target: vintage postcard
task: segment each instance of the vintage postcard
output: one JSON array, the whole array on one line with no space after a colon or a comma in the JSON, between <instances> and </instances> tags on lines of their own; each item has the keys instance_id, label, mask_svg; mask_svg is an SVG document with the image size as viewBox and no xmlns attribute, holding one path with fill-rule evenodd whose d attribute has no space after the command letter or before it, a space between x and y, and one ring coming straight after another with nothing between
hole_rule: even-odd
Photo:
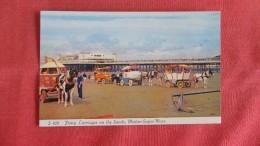
<instances>
[{"instance_id":1,"label":"vintage postcard","mask_svg":"<svg viewBox=\"0 0 260 146\"><path fill-rule=\"evenodd\" d=\"M151 125L174 124L212 124L221 123L220 64L220 12L216 11L192 12L84 12L62 11L41 11L40 24L40 67L39 72L40 76L39 95L40 127L57 126L105 126L128 125Z\"/></svg>"}]
</instances>

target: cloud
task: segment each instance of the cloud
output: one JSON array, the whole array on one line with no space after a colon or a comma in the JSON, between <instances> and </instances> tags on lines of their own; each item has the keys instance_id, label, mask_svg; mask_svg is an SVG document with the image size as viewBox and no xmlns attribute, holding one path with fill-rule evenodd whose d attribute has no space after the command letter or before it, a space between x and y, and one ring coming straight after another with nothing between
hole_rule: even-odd
<instances>
[{"instance_id":1,"label":"cloud","mask_svg":"<svg viewBox=\"0 0 260 146\"><path fill-rule=\"evenodd\" d=\"M41 12L41 54L49 54L53 55L60 54L73 54L84 51L85 52L99 51L104 52L117 53L119 59L153 59L176 58L206 57L212 55L220 54L220 17L218 12L208 13L204 12L186 13L177 12L177 13L121 13L99 13L89 12L85 13L67 12Z\"/></svg>"},{"instance_id":2,"label":"cloud","mask_svg":"<svg viewBox=\"0 0 260 146\"><path fill-rule=\"evenodd\" d=\"M210 15L215 13L198 12L174 13L114 13L89 13L57 12L46 12L41 14L41 28L63 28L70 29L77 28L81 29L88 28L126 28L135 28L133 29L140 28L157 28L159 25L162 28L172 28L173 25L177 29L188 29L192 28L201 29L205 29L214 27L219 26L219 15ZM77 19L73 19L79 17L80 15L81 17ZM104 21L105 18L108 21ZM62 19L64 17L67 19Z\"/></svg>"}]
</instances>

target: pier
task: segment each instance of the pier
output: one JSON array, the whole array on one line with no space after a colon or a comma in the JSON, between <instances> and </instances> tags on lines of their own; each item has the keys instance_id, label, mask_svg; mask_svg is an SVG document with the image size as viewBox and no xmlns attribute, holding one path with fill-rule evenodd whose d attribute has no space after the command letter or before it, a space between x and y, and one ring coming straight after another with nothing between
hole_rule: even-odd
<instances>
[{"instance_id":1,"label":"pier","mask_svg":"<svg viewBox=\"0 0 260 146\"><path fill-rule=\"evenodd\" d=\"M200 58L198 59L175 59L155 60L128 60L112 61L98 60L92 61L94 60L88 61L84 60L64 60L60 63L62 63L68 68L72 68L77 70L86 71L93 71L94 66L95 67L101 67L110 66L111 68L110 72L115 72L123 67L128 65L133 64L139 67L141 71L150 71L154 69L155 68L158 70L163 70L163 69L166 65L173 64L183 64L190 65L194 68L192 70L196 72L204 71L208 69L210 69L214 71L215 72L220 72L220 59L210 58Z\"/></svg>"}]
</instances>

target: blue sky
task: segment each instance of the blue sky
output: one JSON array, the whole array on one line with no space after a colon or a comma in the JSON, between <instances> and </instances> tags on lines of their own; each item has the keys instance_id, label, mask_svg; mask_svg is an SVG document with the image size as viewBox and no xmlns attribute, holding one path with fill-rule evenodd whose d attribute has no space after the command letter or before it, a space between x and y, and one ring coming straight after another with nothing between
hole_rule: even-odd
<instances>
[{"instance_id":1,"label":"blue sky","mask_svg":"<svg viewBox=\"0 0 260 146\"><path fill-rule=\"evenodd\" d=\"M40 44L41 61L45 55L58 59L57 58L58 54L74 54L80 52L93 52L95 51L111 53L117 53L117 60L134 59L151 59L188 58L211 57L220 54L220 12L81 12L41 11L41 26Z\"/></svg>"}]
</instances>

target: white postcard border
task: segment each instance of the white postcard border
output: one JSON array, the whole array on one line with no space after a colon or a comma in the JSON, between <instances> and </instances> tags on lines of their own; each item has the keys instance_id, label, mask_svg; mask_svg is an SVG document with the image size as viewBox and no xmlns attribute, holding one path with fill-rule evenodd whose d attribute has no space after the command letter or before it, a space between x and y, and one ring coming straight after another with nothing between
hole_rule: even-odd
<instances>
[{"instance_id":1,"label":"white postcard border","mask_svg":"<svg viewBox=\"0 0 260 146\"><path fill-rule=\"evenodd\" d=\"M39 126L42 127L58 127L79 126L113 126L134 125L160 125L181 124L220 124L221 122L221 118L220 116L218 117L186 117L166 118L124 118L116 119L118 118L112 119L61 119L54 120L56 119L50 120L40 120Z\"/></svg>"}]
</instances>

